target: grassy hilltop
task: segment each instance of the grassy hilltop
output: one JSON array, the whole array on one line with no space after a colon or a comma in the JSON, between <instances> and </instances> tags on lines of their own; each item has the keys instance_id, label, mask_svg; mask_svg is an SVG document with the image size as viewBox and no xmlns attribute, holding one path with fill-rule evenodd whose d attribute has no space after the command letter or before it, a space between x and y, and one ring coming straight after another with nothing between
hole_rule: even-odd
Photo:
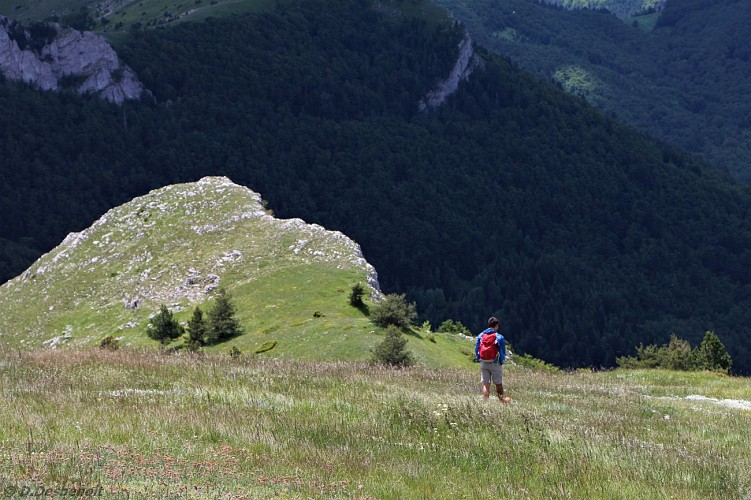
<instances>
[{"instance_id":1,"label":"grassy hilltop","mask_svg":"<svg viewBox=\"0 0 751 500\"><path fill-rule=\"evenodd\" d=\"M230 292L237 309L237 317L247 334L207 349L225 350L231 347L252 352L267 341L276 341L276 347L264 355L271 357L320 360L364 360L370 356L370 348L383 338L383 331L372 324L364 312L349 305L349 294L354 283L366 286L366 307L372 304L371 294L379 294L375 270L362 256L359 246L344 235L298 219L280 220L266 213L260 195L220 177L207 177L198 182L176 185L154 191L110 211L83 232L70 234L64 242L33 264L24 274L0 287L0 344L33 349L44 345L81 346L97 345L105 336L113 335L125 346L157 346L145 334L149 318L165 303L182 323L188 320L195 306L210 309L218 286ZM455 336L436 334L432 342L413 331L409 348L414 351L419 364L464 365L472 344Z\"/></svg>"},{"instance_id":2,"label":"grassy hilltop","mask_svg":"<svg viewBox=\"0 0 751 500\"><path fill-rule=\"evenodd\" d=\"M430 368L392 370L351 363L282 362L248 357L173 355L123 350L113 352L92 349L81 351L4 352L0 354L0 456L0 485L7 494L25 488L99 488L104 497L191 498L617 498L744 499L751 493L751 382L746 379L709 374L662 371L536 372L511 364L506 367L505 382L513 403L481 402L475 367L441 370Z\"/></svg>"}]
</instances>

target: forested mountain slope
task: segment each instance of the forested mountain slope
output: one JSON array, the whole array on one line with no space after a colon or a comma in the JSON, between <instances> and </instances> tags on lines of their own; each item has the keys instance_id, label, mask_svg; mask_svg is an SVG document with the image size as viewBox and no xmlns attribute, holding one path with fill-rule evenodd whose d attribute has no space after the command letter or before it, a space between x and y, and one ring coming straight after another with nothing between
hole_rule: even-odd
<instances>
[{"instance_id":1,"label":"forested mountain slope","mask_svg":"<svg viewBox=\"0 0 751 500\"><path fill-rule=\"evenodd\" d=\"M465 32L460 26L403 15L394 2L314 1L281 3L268 13L205 21L140 33L127 43L121 54L159 101L117 108L68 94L42 94L15 85L0 84L3 174L0 208L8 219L0 235L13 246L3 255L24 261L26 248L49 249L69 231L88 226L99 213L155 186L221 174L264 194L279 217L300 217L346 233L361 244L365 257L378 269L384 291L406 291L433 325L449 317L477 329L491 313L500 316L513 347L561 365L609 365L641 342L665 341L672 332L695 343L707 329L716 329L741 371L751 370L751 227L751 193L710 166L624 126L550 84L541 83L503 59L479 49L482 62L440 109L423 114L417 106L434 84L449 75Z\"/></svg>"},{"instance_id":2,"label":"forested mountain slope","mask_svg":"<svg viewBox=\"0 0 751 500\"><path fill-rule=\"evenodd\" d=\"M660 11L623 20L605 11L573 10L552 7L533 0L472 0L434 0L463 22L479 43L509 58L543 78L557 81L564 88L638 128L691 152L703 155L717 166L746 181L751 181L751 98L751 52L748 23L751 18L751 2L743 0L667 0ZM563 2L569 6L582 2Z\"/></svg>"}]
</instances>

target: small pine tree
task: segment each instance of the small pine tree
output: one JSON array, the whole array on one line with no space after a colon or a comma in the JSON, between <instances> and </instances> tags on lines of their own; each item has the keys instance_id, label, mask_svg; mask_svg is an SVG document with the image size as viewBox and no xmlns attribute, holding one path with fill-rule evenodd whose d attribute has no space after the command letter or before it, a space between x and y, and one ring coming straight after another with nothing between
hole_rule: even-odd
<instances>
[{"instance_id":1,"label":"small pine tree","mask_svg":"<svg viewBox=\"0 0 751 500\"><path fill-rule=\"evenodd\" d=\"M407 342L399 328L391 324L386 331L386 336L383 341L374 347L372 359L375 363L404 367L412 365L414 361L412 354L405 349Z\"/></svg>"},{"instance_id":2,"label":"small pine tree","mask_svg":"<svg viewBox=\"0 0 751 500\"><path fill-rule=\"evenodd\" d=\"M662 352L663 359L661 365L664 369L688 371L695 369L691 346L689 342L679 338L674 333L671 337L667 348L663 347Z\"/></svg>"},{"instance_id":3,"label":"small pine tree","mask_svg":"<svg viewBox=\"0 0 751 500\"><path fill-rule=\"evenodd\" d=\"M404 294L386 294L384 298L374 306L371 315L371 320L377 325L385 328L390 325L394 325L400 328L407 328L413 324L417 317L415 302L407 303Z\"/></svg>"},{"instance_id":4,"label":"small pine tree","mask_svg":"<svg viewBox=\"0 0 751 500\"><path fill-rule=\"evenodd\" d=\"M219 289L217 298L213 308L208 313L208 330L206 340L206 344L213 344L236 337L243 334L243 330L235 316L236 310L229 294L223 289Z\"/></svg>"},{"instance_id":5,"label":"small pine tree","mask_svg":"<svg viewBox=\"0 0 751 500\"><path fill-rule=\"evenodd\" d=\"M151 318L147 328L147 335L151 338L158 341L165 346L175 339L180 337L183 333L183 328L174 318L173 314L165 305L161 305L159 312Z\"/></svg>"},{"instance_id":6,"label":"small pine tree","mask_svg":"<svg viewBox=\"0 0 751 500\"><path fill-rule=\"evenodd\" d=\"M200 307L196 307L193 312L193 314L187 325L188 339L187 345L190 350L194 351L205 345L208 332L208 325L204 317L203 312Z\"/></svg>"},{"instance_id":7,"label":"small pine tree","mask_svg":"<svg viewBox=\"0 0 751 500\"><path fill-rule=\"evenodd\" d=\"M732 360L724 345L716 334L712 331L707 331L697 351L697 361L700 369L705 369L725 373L729 373L732 366Z\"/></svg>"},{"instance_id":8,"label":"small pine tree","mask_svg":"<svg viewBox=\"0 0 751 500\"><path fill-rule=\"evenodd\" d=\"M364 287L359 282L352 287L349 299L350 304L355 307L362 307L364 304L362 299L364 292Z\"/></svg>"}]
</instances>

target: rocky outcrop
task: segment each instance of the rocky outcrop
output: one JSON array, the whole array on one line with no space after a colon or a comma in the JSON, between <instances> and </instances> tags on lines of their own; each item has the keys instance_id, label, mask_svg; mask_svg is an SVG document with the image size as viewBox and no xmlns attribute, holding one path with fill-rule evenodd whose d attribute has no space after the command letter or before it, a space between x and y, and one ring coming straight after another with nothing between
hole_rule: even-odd
<instances>
[{"instance_id":1,"label":"rocky outcrop","mask_svg":"<svg viewBox=\"0 0 751 500\"><path fill-rule=\"evenodd\" d=\"M91 32L82 32L72 29L51 25L54 31L54 38L43 43L29 44L28 40L33 40L32 34L4 17L0 17L0 70L7 79L28 83L42 90L57 90L63 87L62 82L68 77L73 77L75 81L73 88L81 94L93 93L110 102L121 104L125 101L139 99L144 92L144 87L130 68L120 62L116 53L103 37Z\"/></svg>"},{"instance_id":2,"label":"rocky outcrop","mask_svg":"<svg viewBox=\"0 0 751 500\"><path fill-rule=\"evenodd\" d=\"M438 107L452 94L457 90L460 82L467 79L471 74L475 66L475 62L472 38L467 34L459 44L459 54L457 60L448 77L435 86L418 105L420 111L425 111L429 109Z\"/></svg>"},{"instance_id":3,"label":"rocky outcrop","mask_svg":"<svg viewBox=\"0 0 751 500\"><path fill-rule=\"evenodd\" d=\"M43 256L21 275L0 286L0 343L38 345L42 340L58 338L53 345L65 340L66 345L88 345L99 342L105 332L118 332L132 341L142 335L151 315L164 304L174 312L187 310L213 300L218 286L231 291L240 304L266 304L255 312L259 321L287 321L291 318L309 319L315 310L346 303L347 287L361 282L374 301L382 298L375 269L364 257L359 245L342 233L297 219L277 219L266 211L261 195L224 177L206 177L196 182L169 186L155 190L109 211L87 228L69 235L55 248ZM76 338L68 342L64 336L69 334Z\"/></svg>"}]
</instances>

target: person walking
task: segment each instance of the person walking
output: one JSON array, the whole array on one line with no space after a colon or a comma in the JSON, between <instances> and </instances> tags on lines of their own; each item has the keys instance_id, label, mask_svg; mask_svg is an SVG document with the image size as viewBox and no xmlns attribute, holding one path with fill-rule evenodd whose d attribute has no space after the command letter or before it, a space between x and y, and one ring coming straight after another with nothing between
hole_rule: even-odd
<instances>
[{"instance_id":1,"label":"person walking","mask_svg":"<svg viewBox=\"0 0 751 500\"><path fill-rule=\"evenodd\" d=\"M503 375L503 364L506 358L505 338L499 333L500 325L498 319L494 317L490 317L488 321L488 327L476 337L475 354L476 359L480 364L480 368L483 398L485 400L489 400L490 388L491 383L496 384L496 391L500 402L509 402L510 398L504 398Z\"/></svg>"}]
</instances>

